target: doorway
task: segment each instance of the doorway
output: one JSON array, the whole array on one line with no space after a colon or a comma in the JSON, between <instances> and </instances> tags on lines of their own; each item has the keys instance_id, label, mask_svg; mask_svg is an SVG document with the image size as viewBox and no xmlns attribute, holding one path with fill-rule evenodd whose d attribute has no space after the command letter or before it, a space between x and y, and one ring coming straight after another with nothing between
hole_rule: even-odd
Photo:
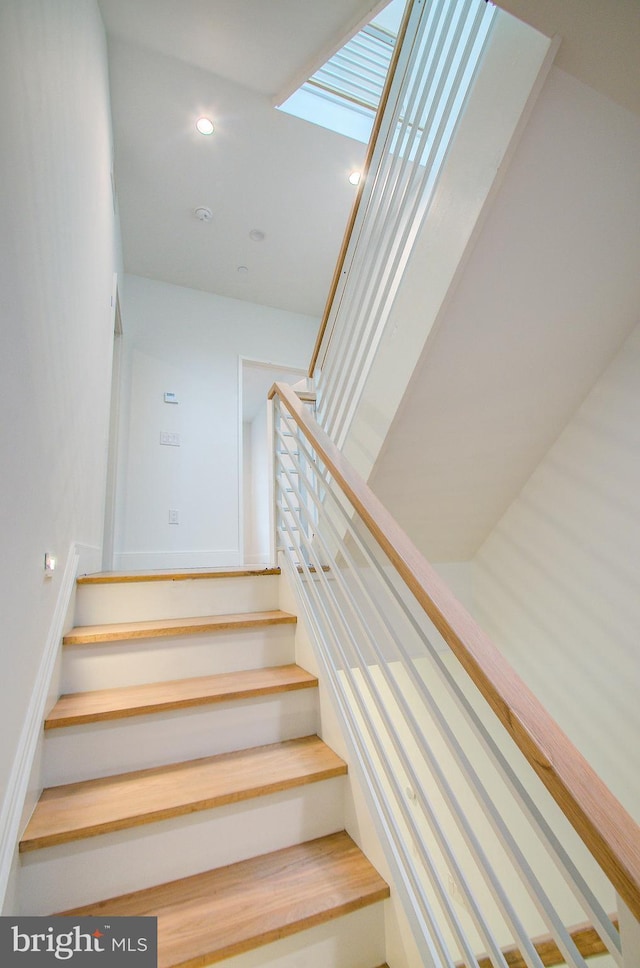
<instances>
[{"instance_id":1,"label":"doorway","mask_svg":"<svg viewBox=\"0 0 640 968\"><path fill-rule=\"evenodd\" d=\"M267 400L267 392L275 381L294 384L306 377L306 371L301 368L241 358L240 363L240 474L240 507L241 545L244 563L248 565L269 565L275 563L275 550L273 544L272 506L273 502L271 440L271 408Z\"/></svg>"},{"instance_id":2,"label":"doorway","mask_svg":"<svg viewBox=\"0 0 640 968\"><path fill-rule=\"evenodd\" d=\"M118 434L120 415L120 396L121 374L122 340L123 331L119 296L116 277L113 290L114 320L114 329L109 427L107 464L102 566L104 571L113 570L115 537L116 503L118 456Z\"/></svg>"}]
</instances>

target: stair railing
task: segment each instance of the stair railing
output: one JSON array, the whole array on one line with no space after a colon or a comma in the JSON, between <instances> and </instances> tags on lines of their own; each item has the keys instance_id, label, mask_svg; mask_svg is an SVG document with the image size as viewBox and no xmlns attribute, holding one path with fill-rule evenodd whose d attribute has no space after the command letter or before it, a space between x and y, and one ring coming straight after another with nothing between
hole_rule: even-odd
<instances>
[{"instance_id":1,"label":"stair railing","mask_svg":"<svg viewBox=\"0 0 640 968\"><path fill-rule=\"evenodd\" d=\"M309 372L316 382L319 421L340 447L348 431L420 227L427 212L489 34L496 8L483 0L409 0L373 133L365 170L334 277Z\"/></svg>"},{"instance_id":2,"label":"stair railing","mask_svg":"<svg viewBox=\"0 0 640 968\"><path fill-rule=\"evenodd\" d=\"M276 383L270 394L274 401L275 498L278 544L288 566L325 675L425 964L443 966L489 964L507 968L515 947L527 968L562 962L584 968L583 952L608 952L617 964L623 965L621 938L612 914L616 909L635 924L640 918L640 829L347 462L290 388ZM546 948L531 940L544 933ZM557 955L549 960L549 943Z\"/></svg>"}]
</instances>

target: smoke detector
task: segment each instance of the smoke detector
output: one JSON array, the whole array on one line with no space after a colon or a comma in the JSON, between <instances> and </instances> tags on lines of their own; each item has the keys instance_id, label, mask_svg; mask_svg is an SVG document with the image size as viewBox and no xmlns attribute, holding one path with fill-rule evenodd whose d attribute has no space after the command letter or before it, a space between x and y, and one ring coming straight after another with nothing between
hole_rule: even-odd
<instances>
[{"instance_id":1,"label":"smoke detector","mask_svg":"<svg viewBox=\"0 0 640 968\"><path fill-rule=\"evenodd\" d=\"M202 206L195 208L194 213L197 219L203 222L211 222L213 214L210 208Z\"/></svg>"}]
</instances>

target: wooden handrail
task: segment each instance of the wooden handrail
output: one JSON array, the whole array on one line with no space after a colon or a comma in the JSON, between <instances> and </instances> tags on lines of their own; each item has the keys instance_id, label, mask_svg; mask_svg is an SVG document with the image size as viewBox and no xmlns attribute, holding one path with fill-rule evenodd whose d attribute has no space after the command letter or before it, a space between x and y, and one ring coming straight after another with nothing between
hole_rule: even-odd
<instances>
[{"instance_id":1,"label":"wooden handrail","mask_svg":"<svg viewBox=\"0 0 640 968\"><path fill-rule=\"evenodd\" d=\"M373 154L382 123L383 116L386 109L400 53L406 33L413 2L408 0L395 44L369 141L361 178L345 231L316 340L309 365L308 376L313 377L320 351L327 327L332 305L336 294L361 201Z\"/></svg>"},{"instance_id":2,"label":"wooden handrail","mask_svg":"<svg viewBox=\"0 0 640 968\"><path fill-rule=\"evenodd\" d=\"M598 776L534 695L518 676L497 648L455 597L375 495L349 464L287 385L276 382L269 392L269 397L278 396L363 520L365 524L495 713L636 918L640 921L640 828Z\"/></svg>"}]
</instances>

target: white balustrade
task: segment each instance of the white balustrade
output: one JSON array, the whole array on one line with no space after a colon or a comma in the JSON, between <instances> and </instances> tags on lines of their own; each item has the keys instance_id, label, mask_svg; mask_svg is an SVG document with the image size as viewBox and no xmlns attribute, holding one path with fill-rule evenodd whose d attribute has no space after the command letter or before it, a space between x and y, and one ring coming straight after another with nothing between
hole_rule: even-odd
<instances>
[{"instance_id":1,"label":"white balustrade","mask_svg":"<svg viewBox=\"0 0 640 968\"><path fill-rule=\"evenodd\" d=\"M394 300L416 238L426 214L483 51L496 10L484 0L413 0L406 30L375 145L338 284L329 315L316 371L319 421L341 447L365 384L369 368L385 329Z\"/></svg>"},{"instance_id":2,"label":"white balustrade","mask_svg":"<svg viewBox=\"0 0 640 968\"><path fill-rule=\"evenodd\" d=\"M423 957L437 966L475 965L487 955L494 966L507 967L504 951L515 944L529 968L541 968L542 961L532 939L544 934L553 938L567 965L584 968L585 962L570 934L576 924L591 924L616 963L622 964L620 937L608 914L616 909L615 892L558 807L447 648L437 644L435 630L352 503L276 393L274 422L277 532L341 720Z\"/></svg>"}]
</instances>

